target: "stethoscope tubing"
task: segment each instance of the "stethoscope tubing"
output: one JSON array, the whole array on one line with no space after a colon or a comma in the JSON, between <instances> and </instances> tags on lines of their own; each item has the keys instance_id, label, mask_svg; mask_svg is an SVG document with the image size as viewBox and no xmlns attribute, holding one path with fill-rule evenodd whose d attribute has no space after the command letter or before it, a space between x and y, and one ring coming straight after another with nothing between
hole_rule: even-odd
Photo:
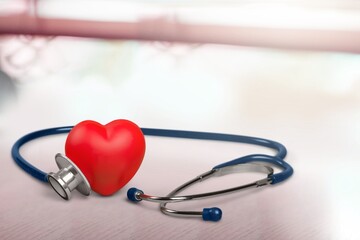
<instances>
[{"instance_id":1,"label":"stethoscope tubing","mask_svg":"<svg viewBox=\"0 0 360 240\"><path fill-rule=\"evenodd\" d=\"M205 208L201 211L182 211L171 209L166 207L167 203L187 201L222 195L233 192L253 187L259 187L271 184L275 184L283 181L290 177L293 173L292 167L284 161L287 151L283 145L275 141L261 138L239 135L205 132L147 128L141 128L144 135L149 136L166 137L190 139L221 141L251 144L270 148L276 150L276 154L272 156L264 154L254 154L245 156L217 165L210 170L178 187L165 197L146 195L143 191L136 188L130 188L127 193L128 199L134 202L138 202L143 200L160 203L160 210L165 214L174 216L193 217L201 217L206 221L220 221L222 214L221 208ZM176 194L192 185L214 176L220 176L240 171L239 170L251 171L253 170L267 173L267 177L259 180L255 182L235 187L212 192L180 196ZM51 135L62 134L68 133L72 130L73 126L65 126L40 130L25 135L16 141L12 148L11 153L14 160L18 166L35 178L43 182L47 182L51 173L47 174L31 164L23 158L20 152L20 148L25 144L35 139ZM281 171L275 174L273 169L266 164L274 165L282 169Z\"/></svg>"},{"instance_id":2,"label":"stethoscope tubing","mask_svg":"<svg viewBox=\"0 0 360 240\"><path fill-rule=\"evenodd\" d=\"M285 146L278 142L266 139L254 137L239 135L218 133L206 132L175 130L164 129L146 128L141 128L144 135L149 136L166 137L190 139L204 140L208 140L243 143L250 144L271 148L277 151L275 157L279 160L277 165L286 165L287 163L283 161L287 153ZM45 129L33 132L25 135L16 141L12 148L11 153L14 160L17 164L20 167L29 174L40 181L48 182L47 174L30 163L23 158L20 152L20 148L25 144L31 141L45 136L69 133L74 126L65 126L63 127L58 127ZM239 158L238 160L232 160L235 161L246 161L246 159Z\"/></svg>"}]
</instances>

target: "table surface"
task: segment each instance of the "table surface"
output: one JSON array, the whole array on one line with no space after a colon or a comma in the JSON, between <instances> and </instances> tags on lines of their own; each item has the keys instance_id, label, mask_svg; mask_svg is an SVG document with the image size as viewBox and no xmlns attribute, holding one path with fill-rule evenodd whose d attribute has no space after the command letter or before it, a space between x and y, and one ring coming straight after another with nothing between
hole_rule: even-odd
<instances>
[{"instance_id":1,"label":"table surface","mask_svg":"<svg viewBox=\"0 0 360 240\"><path fill-rule=\"evenodd\" d=\"M265 52L243 48L238 49L215 46L203 46L175 61L167 52L158 51L154 58L152 47L144 45L141 51L136 51L128 65L109 69L104 74L128 69L120 80L98 74L105 68L91 71L79 80L68 76L68 72L52 73L27 79L19 78L13 95L3 98L0 113L0 200L0 239L225 239L360 239L358 224L360 220L360 178L358 172L360 168L360 110L359 57L355 55L342 55L319 53L299 53ZM268 149L242 144L146 137L147 151L141 167L135 176L123 189L108 198L95 194L85 197L74 191L71 201L65 201L56 195L49 186L30 177L13 162L10 155L11 146L22 135L35 130L50 127L75 124L85 119L92 119L104 124L116 118L130 119L143 127L180 129L232 133L273 139L285 144L289 153L286 159L294 168L295 173L289 180L279 185L244 191L230 195L205 200L169 205L175 208L193 210L216 206L223 210L223 219L216 223L199 220L169 217L159 212L158 205L146 202L134 204L126 200L126 190L133 185L150 194L165 195L177 186L220 163L251 153L272 153ZM61 135L37 140L24 146L21 152L30 162L47 172L57 170L53 156L58 152L64 152L64 142L67 136ZM201 192L236 185L262 176L254 174L237 174L221 178L211 179L189 189L187 193ZM229 60L226 66L221 62L225 57ZM207 58L215 53L220 58ZM319 64L317 70L310 67ZM112 47L107 46L108 55Z\"/></svg>"}]
</instances>

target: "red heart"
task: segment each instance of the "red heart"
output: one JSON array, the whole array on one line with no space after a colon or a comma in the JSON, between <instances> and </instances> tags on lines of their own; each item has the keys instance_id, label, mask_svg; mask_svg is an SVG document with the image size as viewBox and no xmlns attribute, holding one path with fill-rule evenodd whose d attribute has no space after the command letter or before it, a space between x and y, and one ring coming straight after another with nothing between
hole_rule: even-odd
<instances>
[{"instance_id":1,"label":"red heart","mask_svg":"<svg viewBox=\"0 0 360 240\"><path fill-rule=\"evenodd\" d=\"M102 195L111 195L123 187L134 176L141 164L145 153L145 141L144 136L140 128L132 122L127 120L116 120L111 122L104 126L94 121L87 120L78 124L72 129L67 138L65 146L66 155L79 167L88 180L92 190Z\"/></svg>"}]
</instances>

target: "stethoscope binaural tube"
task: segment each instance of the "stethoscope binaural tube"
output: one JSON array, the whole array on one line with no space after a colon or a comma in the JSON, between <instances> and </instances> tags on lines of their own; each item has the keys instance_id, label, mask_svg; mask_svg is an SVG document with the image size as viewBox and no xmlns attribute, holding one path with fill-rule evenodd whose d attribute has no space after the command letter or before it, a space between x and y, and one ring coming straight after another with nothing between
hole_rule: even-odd
<instances>
[{"instance_id":1,"label":"stethoscope binaural tube","mask_svg":"<svg viewBox=\"0 0 360 240\"><path fill-rule=\"evenodd\" d=\"M201 211L181 211L167 208L165 204L171 203L195 200L218 196L250 188L266 186L266 185L279 183L290 177L293 173L292 167L281 159L275 156L271 156L263 154L255 154L242 157L216 166L211 170L202 174L178 187L165 197L151 196L136 188L130 188L127 193L128 199L134 202L138 202L143 200L153 202L160 203L160 210L165 214L177 217L202 217L203 220L208 221L218 221L222 218L222 213L221 209L216 207L210 208L205 208ZM266 173L267 177L248 184L212 192L181 196L176 195L185 189L195 184L203 181L212 177L217 177L238 172L255 172ZM282 170L278 173L274 174L274 170L268 164L275 166Z\"/></svg>"}]
</instances>

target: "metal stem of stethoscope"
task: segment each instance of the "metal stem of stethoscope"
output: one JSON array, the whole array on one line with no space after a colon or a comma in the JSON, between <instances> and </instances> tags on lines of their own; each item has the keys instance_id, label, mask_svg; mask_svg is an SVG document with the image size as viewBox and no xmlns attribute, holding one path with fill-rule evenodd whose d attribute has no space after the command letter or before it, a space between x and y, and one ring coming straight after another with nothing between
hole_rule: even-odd
<instances>
[{"instance_id":1,"label":"metal stem of stethoscope","mask_svg":"<svg viewBox=\"0 0 360 240\"><path fill-rule=\"evenodd\" d=\"M218 208L204 208L203 211L181 211L167 208L165 204L191 200L195 200L222 195L254 187L258 187L267 185L271 183L271 179L269 176L273 174L273 170L271 167L254 163L245 163L247 164L242 164L215 169L208 171L185 183L174 190L165 197L151 196L143 193L141 190L134 188L129 189L128 194L129 199L136 202L142 200L159 203L161 211L165 214L178 217L201 217L205 220L212 221L217 221L221 219L222 211ZM179 196L174 196L177 194L196 183L201 182L212 177L218 177L235 172L255 172L266 173L268 177L251 183L235 187L217 191L198 194Z\"/></svg>"}]
</instances>

